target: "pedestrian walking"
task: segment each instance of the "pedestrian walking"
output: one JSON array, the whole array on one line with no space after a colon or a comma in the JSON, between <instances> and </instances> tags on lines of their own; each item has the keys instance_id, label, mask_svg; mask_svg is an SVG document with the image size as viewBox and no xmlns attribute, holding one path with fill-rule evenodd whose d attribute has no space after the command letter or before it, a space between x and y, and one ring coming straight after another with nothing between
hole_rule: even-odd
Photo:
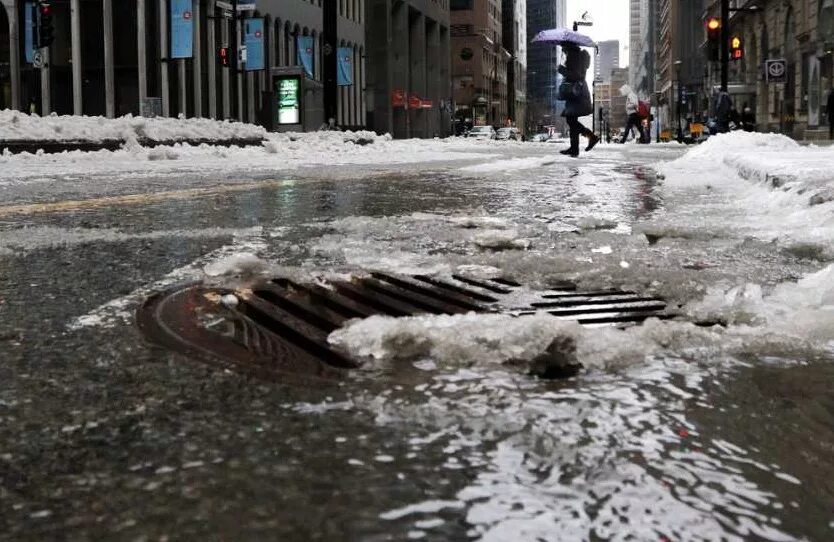
<instances>
[{"instance_id":1,"label":"pedestrian walking","mask_svg":"<svg viewBox=\"0 0 834 542\"><path fill-rule=\"evenodd\" d=\"M730 96L728 92L722 90L717 93L714 98L714 107L715 115L716 133L727 133L730 128L730 124L733 108L732 98Z\"/></svg>"},{"instance_id":2,"label":"pedestrian walking","mask_svg":"<svg viewBox=\"0 0 834 542\"><path fill-rule=\"evenodd\" d=\"M625 143L635 127L638 131L639 135L638 142L645 142L646 140L642 124L642 119L639 110L639 100L636 94L628 84L624 84L619 90L620 94L626 97L626 105L627 121L621 143Z\"/></svg>"},{"instance_id":3,"label":"pedestrian walking","mask_svg":"<svg viewBox=\"0 0 834 542\"><path fill-rule=\"evenodd\" d=\"M565 63L556 70L565 78L559 89L559 98L566 102L562 114L566 119L570 133L570 147L559 153L574 157L579 156L579 139L581 135L587 138L588 142L585 151L590 151L599 141L599 137L579 122L578 117L589 115L593 113L593 107L587 83L585 79L587 71L590 66L590 56L587 51L581 50L577 45L570 43L565 43L562 47L565 57Z\"/></svg>"},{"instance_id":4,"label":"pedestrian walking","mask_svg":"<svg viewBox=\"0 0 834 542\"><path fill-rule=\"evenodd\" d=\"M829 92L827 103L827 111L829 126L829 139L834 139L834 86Z\"/></svg>"}]
</instances>

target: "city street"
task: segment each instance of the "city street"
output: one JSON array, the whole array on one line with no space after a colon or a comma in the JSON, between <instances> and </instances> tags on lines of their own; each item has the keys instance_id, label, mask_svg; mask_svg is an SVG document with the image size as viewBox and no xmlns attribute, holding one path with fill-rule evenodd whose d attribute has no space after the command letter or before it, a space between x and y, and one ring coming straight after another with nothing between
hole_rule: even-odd
<instances>
[{"instance_id":1,"label":"city street","mask_svg":"<svg viewBox=\"0 0 834 542\"><path fill-rule=\"evenodd\" d=\"M784 136L737 133L718 136L699 146L603 144L575 159L557 153L567 144L476 141L464 139L404 140L308 133L242 150L184 146L52 155L0 155L0 539L251 540L827 540L834 536L834 213L831 149L799 146ZM222 370L148 343L136 327L135 310L152 293L193 281L238 285L258 275L312 281L372 272L507 279L537 292L570 280L583 290L622 289L664 298L681 316L626 328L570 326L542 313L514 318L475 314L358 321L331 334L331 342L364 364L343 379L311 383L265 381L241 372ZM574 339L582 369L576 377L548 381L528 374L527 365L554 338Z\"/></svg>"}]
</instances>

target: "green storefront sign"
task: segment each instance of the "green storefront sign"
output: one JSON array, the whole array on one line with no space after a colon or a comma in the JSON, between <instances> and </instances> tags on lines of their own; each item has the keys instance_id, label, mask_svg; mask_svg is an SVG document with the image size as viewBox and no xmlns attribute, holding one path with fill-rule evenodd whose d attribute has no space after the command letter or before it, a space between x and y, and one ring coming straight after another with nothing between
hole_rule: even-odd
<instances>
[{"instance_id":1,"label":"green storefront sign","mask_svg":"<svg viewBox=\"0 0 834 542\"><path fill-rule=\"evenodd\" d=\"M300 77L287 77L276 80L277 118L278 124L300 124Z\"/></svg>"}]
</instances>

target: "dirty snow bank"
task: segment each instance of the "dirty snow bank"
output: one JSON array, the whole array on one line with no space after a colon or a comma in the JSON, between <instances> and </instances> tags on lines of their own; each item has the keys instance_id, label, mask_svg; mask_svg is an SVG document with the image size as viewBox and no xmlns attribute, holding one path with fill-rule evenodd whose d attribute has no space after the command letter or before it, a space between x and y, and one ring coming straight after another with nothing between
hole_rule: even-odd
<instances>
[{"instance_id":1,"label":"dirty snow bank","mask_svg":"<svg viewBox=\"0 0 834 542\"><path fill-rule=\"evenodd\" d=\"M148 175L181 177L185 174L200 176L224 174L270 174L305 167L348 165L378 165L424 163L439 161L482 159L484 155L473 151L478 149L471 144L446 140L393 140L387 135L377 135L368 131L350 132L269 133L262 145L242 148L205 145L194 146L184 143L151 149L142 147L134 137L120 150L88 152L75 151L55 154L27 153L0 155L0 186L53 178L63 179L78 176L86 180L95 175L105 175L127 178L144 177ZM234 123L216 123L221 125Z\"/></svg>"},{"instance_id":2,"label":"dirty snow bank","mask_svg":"<svg viewBox=\"0 0 834 542\"><path fill-rule=\"evenodd\" d=\"M702 235L723 235L729 230L768 241L775 241L785 246L811 244L817 245L827 258L834 255L834 148L803 147L783 135L735 132L714 137L675 160L655 166L666 178L663 184L664 199L678 197L684 205L674 216L668 215L666 225L661 219L649 227L662 235L665 227L677 232L690 229ZM690 204L694 195L700 200L695 206Z\"/></svg>"},{"instance_id":3,"label":"dirty snow bank","mask_svg":"<svg viewBox=\"0 0 834 542\"><path fill-rule=\"evenodd\" d=\"M0 140L47 141L53 142L80 141L100 142L106 140L115 140L148 139L156 141L257 139L265 138L268 132L262 127L250 124L201 118L190 118L186 119L158 117L154 118L136 117L129 115L113 119L97 116L52 115L44 117L29 115L15 110L1 110L0 115Z\"/></svg>"},{"instance_id":4,"label":"dirty snow bank","mask_svg":"<svg viewBox=\"0 0 834 542\"><path fill-rule=\"evenodd\" d=\"M712 137L704 143L694 148L678 159L659 166L659 170L668 174L680 170L700 174L692 177L690 181L715 182L717 177L716 165L720 164L743 179L763 183L770 187L799 196L812 205L834 200L834 147L801 146L795 141L783 135L741 132L733 132Z\"/></svg>"}]
</instances>

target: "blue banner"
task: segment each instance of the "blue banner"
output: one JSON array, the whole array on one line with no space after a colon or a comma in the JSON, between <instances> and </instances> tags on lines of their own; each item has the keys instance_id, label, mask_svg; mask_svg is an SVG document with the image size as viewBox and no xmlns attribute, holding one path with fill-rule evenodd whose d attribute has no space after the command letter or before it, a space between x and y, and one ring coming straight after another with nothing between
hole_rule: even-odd
<instances>
[{"instance_id":1,"label":"blue banner","mask_svg":"<svg viewBox=\"0 0 834 542\"><path fill-rule=\"evenodd\" d=\"M302 65L306 73L307 77L314 78L314 38L309 36L297 36L297 60L298 64Z\"/></svg>"},{"instance_id":2,"label":"blue banner","mask_svg":"<svg viewBox=\"0 0 834 542\"><path fill-rule=\"evenodd\" d=\"M261 18L252 18L248 19L244 19L244 42L246 47L247 57L245 67L245 71L257 71L265 69L264 38L264 20Z\"/></svg>"},{"instance_id":3,"label":"blue banner","mask_svg":"<svg viewBox=\"0 0 834 542\"><path fill-rule=\"evenodd\" d=\"M24 39L25 61L28 63L33 63L34 57L34 34L33 36L35 16L34 13L35 7L33 2L26 2L24 5Z\"/></svg>"},{"instance_id":4,"label":"blue banner","mask_svg":"<svg viewBox=\"0 0 834 542\"><path fill-rule=\"evenodd\" d=\"M337 83L340 86L348 86L352 85L353 63L353 48L341 47L337 49L338 60Z\"/></svg>"},{"instance_id":5,"label":"blue banner","mask_svg":"<svg viewBox=\"0 0 834 542\"><path fill-rule=\"evenodd\" d=\"M186 58L193 58L193 23L192 0L170 0L171 30L171 49L170 56L175 59Z\"/></svg>"}]
</instances>

